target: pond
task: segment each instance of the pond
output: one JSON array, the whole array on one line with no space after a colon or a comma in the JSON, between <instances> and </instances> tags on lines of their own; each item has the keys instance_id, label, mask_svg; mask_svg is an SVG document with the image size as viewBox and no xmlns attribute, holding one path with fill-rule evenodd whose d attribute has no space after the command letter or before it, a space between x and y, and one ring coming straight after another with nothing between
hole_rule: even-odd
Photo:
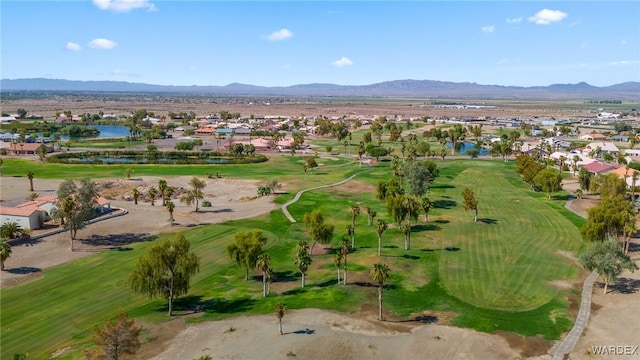
<instances>
[{"instance_id":1,"label":"pond","mask_svg":"<svg viewBox=\"0 0 640 360\"><path fill-rule=\"evenodd\" d=\"M466 154L469 150L473 149L477 149L479 151L478 155L489 155L490 151L487 149L470 142L457 142L455 151L461 154ZM446 142L445 145L447 148L451 149L451 142Z\"/></svg>"},{"instance_id":2,"label":"pond","mask_svg":"<svg viewBox=\"0 0 640 360\"><path fill-rule=\"evenodd\" d=\"M120 125L92 125L92 127L96 128L100 133L96 136L82 137L82 139L111 138L124 138L130 136L130 132L128 127ZM63 135L60 137L62 141L67 141L71 138L67 135ZM43 133L37 133L38 137L43 138ZM53 137L49 137L50 140Z\"/></svg>"}]
</instances>

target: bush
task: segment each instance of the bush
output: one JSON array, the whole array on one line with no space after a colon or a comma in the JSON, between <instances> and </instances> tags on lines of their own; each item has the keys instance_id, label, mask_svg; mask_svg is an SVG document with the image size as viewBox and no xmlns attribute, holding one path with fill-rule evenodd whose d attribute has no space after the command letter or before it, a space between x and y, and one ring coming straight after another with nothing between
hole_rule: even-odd
<instances>
[{"instance_id":1,"label":"bush","mask_svg":"<svg viewBox=\"0 0 640 360\"><path fill-rule=\"evenodd\" d=\"M203 200L202 203L202 207L212 207L212 206L211 202L207 200Z\"/></svg>"}]
</instances>

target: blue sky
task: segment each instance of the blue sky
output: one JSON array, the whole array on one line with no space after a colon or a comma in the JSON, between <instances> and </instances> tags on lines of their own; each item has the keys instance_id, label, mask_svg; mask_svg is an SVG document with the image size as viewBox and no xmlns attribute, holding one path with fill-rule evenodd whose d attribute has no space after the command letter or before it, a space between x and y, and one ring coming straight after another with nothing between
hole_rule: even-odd
<instances>
[{"instance_id":1,"label":"blue sky","mask_svg":"<svg viewBox=\"0 0 640 360\"><path fill-rule=\"evenodd\" d=\"M605 86L628 81L640 81L640 1L592 1L501 1L497 2L425 1L399 2L369 1L348 2L192 1L111 0L61 1L1 0L1 77L8 79L41 77L76 80L111 80L168 85L225 85L236 82L264 86L284 86L313 83L360 85L400 79L432 80L502 85L533 86L584 81L596 86Z\"/></svg>"}]
</instances>

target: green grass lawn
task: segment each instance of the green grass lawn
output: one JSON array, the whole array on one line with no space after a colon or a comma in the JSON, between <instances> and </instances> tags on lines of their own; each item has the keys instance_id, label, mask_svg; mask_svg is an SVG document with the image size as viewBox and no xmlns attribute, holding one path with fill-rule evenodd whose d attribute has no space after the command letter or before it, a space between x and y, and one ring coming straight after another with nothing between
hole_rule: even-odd
<instances>
[{"instance_id":1,"label":"green grass lawn","mask_svg":"<svg viewBox=\"0 0 640 360\"><path fill-rule=\"evenodd\" d=\"M376 287L368 286L370 266L379 260L387 263L392 271L385 294L385 307L400 317L409 317L427 310L455 313L452 324L488 332L499 330L555 339L570 328L572 317L567 313L569 291L554 287L550 281L574 280L580 271L570 260L559 255L558 251L576 252L582 245L577 229L582 220L563 208L564 199L546 201L546 194L532 193L525 184L519 182L512 163L480 160L438 161L441 172L429 194L436 205L430 214L430 223L424 223L424 215L414 226L411 251L404 251L402 233L393 224L383 235L383 257L377 258L377 238L373 227L368 226L364 211L356 220L356 250L349 255L349 286L337 286L331 252L316 256L307 276L307 287L300 289L300 276L293 264L294 247L299 240L310 240L301 222L304 213L320 208L328 222L335 226L333 247L342 236L349 221L348 208L352 202L375 208L379 217L391 222L381 202L375 198L375 182L390 177L389 162L382 162L343 186L308 192L288 209L299 222L290 224L279 210L258 218L194 228L185 232L194 252L201 257L201 271L194 279L190 293L176 304L177 314L190 313L197 307L204 310L189 321L203 321L241 314L272 313L276 300L281 299L292 309L311 307L354 312L363 304L377 304ZM126 287L126 280L137 259L152 242L129 244L123 249L99 253L64 265L44 270L42 279L1 291L2 359L18 352L28 352L35 358L43 358L58 349L69 345L76 356L89 343L93 327L123 312L150 322L166 321L166 302L134 294ZM220 167L223 175L253 178L281 178L300 188L333 182L365 169L341 160L323 160L322 165L304 181L299 157L281 156L262 164ZM269 239L268 246L277 275L273 295L261 298L261 275L256 271L248 282L243 279L243 272L227 257L225 249L238 231L262 229ZM212 171L188 166L174 166L170 168L135 166L135 175L184 175ZM71 166L42 165L34 162L36 177L51 167L56 175L82 177L96 168L83 165L71 171ZM473 223L473 214L463 210L461 192L466 187L473 189L479 201L479 216L484 222ZM11 168L18 174L26 173L23 160L5 160L2 173ZM123 174L124 168L109 170L112 166L99 166L101 171ZM162 233L155 241L175 235ZM290 198L295 194L290 193L281 197Z\"/></svg>"}]
</instances>

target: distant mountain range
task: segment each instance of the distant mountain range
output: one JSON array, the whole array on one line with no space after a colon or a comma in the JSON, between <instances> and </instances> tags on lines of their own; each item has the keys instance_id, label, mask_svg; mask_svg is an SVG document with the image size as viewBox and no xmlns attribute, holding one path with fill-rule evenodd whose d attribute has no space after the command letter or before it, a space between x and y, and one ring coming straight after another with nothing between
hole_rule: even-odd
<instances>
[{"instance_id":1,"label":"distant mountain range","mask_svg":"<svg viewBox=\"0 0 640 360\"><path fill-rule=\"evenodd\" d=\"M199 95L240 96L345 97L390 97L460 99L516 99L609 100L640 101L640 82L629 82L603 87L596 87L583 82L575 84L555 84L548 86L525 87L513 86L485 85L465 82L461 83L426 80L397 80L365 85L341 85L317 83L296 85L284 87L267 87L235 83L224 86L185 86L157 85L116 81L77 81L57 79L33 78L29 79L0 79L0 90L5 91L50 91L73 92L115 92L138 93L177 93Z\"/></svg>"}]
</instances>

